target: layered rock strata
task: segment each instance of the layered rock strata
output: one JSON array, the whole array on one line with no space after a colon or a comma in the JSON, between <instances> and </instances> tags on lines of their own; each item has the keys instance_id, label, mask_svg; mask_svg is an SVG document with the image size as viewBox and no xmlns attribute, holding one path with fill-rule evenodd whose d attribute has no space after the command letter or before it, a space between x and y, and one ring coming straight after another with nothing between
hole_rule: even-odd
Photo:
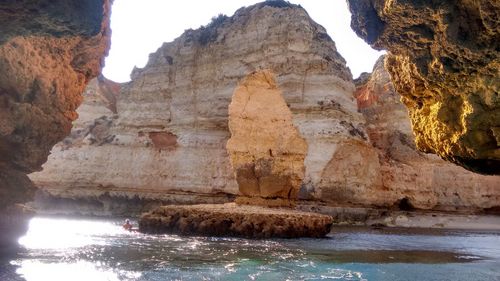
<instances>
[{"instance_id":1,"label":"layered rock strata","mask_svg":"<svg viewBox=\"0 0 500 281\"><path fill-rule=\"evenodd\" d=\"M65 209L77 214L96 215L129 215L138 214L163 204L184 204L192 202L205 203L225 203L235 198L230 194L222 192L207 192L191 190L167 190L156 189L147 182L140 186L126 185L127 181L138 174L151 172L150 166L154 167L153 172L163 171L165 160L155 163L157 159L166 156L164 151L175 145L176 137L171 134L158 131L140 132L148 127L139 127L134 133L140 136L144 149L136 144L125 148L108 146L128 136L120 134L120 128L116 128L116 123L120 117L118 113L123 97L120 93L122 85L100 76L90 82L83 94L84 100L78 111L79 117L73 124L73 128L70 135L52 149L51 159L56 156L61 158L56 162L49 161L41 174L50 173L45 177L38 178L39 173L32 174L31 177L41 189L37 193L33 207L42 209L48 213L58 213ZM145 157L149 154L140 155L145 151L156 156L141 163L141 157ZM147 178L147 174L138 180Z\"/></svg>"},{"instance_id":2,"label":"layered rock strata","mask_svg":"<svg viewBox=\"0 0 500 281\"><path fill-rule=\"evenodd\" d=\"M0 181L1 204L0 212L4 213L0 222L0 230L8 228L16 219L9 218L17 212L11 210L25 210L14 205L32 200L34 188L25 174L42 169L41 165L45 162L52 146L63 139L70 131L72 121L77 118L76 109L82 100L81 94L89 80L97 76L103 64L103 58L109 47L110 32L109 25L110 2L106 0L88 1L81 2L51 1L3 1L0 5ZM4 234L12 232L0 231L1 240ZM10 217L4 220L7 213ZM25 218L25 211L21 217Z\"/></svg>"},{"instance_id":3,"label":"layered rock strata","mask_svg":"<svg viewBox=\"0 0 500 281\"><path fill-rule=\"evenodd\" d=\"M307 212L303 212L286 209L278 209L229 203L223 204L180 206L163 206L141 216L139 227L141 232L157 234L164 233L187 235L223 236L254 238L287 238L310 237L318 238L327 235L333 222L330 216Z\"/></svg>"},{"instance_id":4,"label":"layered rock strata","mask_svg":"<svg viewBox=\"0 0 500 281\"><path fill-rule=\"evenodd\" d=\"M374 186L370 189L375 197L364 197L365 201L375 205L390 207L391 202L398 208L405 210L419 209L449 211L465 210L474 211L488 210L500 206L500 177L479 175L443 160L434 155L420 152L415 148L415 140L405 106L401 103L400 98L391 82L389 73L384 66L390 62L382 56L376 63L371 74L362 74L360 78L355 80L357 88L354 94L358 102L359 111L366 117L366 126L369 138L373 145L378 150L382 183L379 187Z\"/></svg>"},{"instance_id":5,"label":"layered rock strata","mask_svg":"<svg viewBox=\"0 0 500 281\"><path fill-rule=\"evenodd\" d=\"M75 136L89 130L97 122L100 136L85 139L71 137L55 146L43 171L30 176L40 187L59 197L71 198L88 196L97 198L101 195L159 198L177 194L239 194L238 186L225 146L231 135L228 126L228 108L238 83L248 74L261 69L268 69L276 75L276 84L282 92L281 109L289 108L293 124L307 144L303 168L298 167L293 184L288 184L288 190L295 190L300 186L299 195L303 198L322 198L320 190L354 185L364 189L378 181L377 166L377 153L371 148L363 127L364 119L358 111L352 94L354 86L350 72L324 28L314 22L303 8L281 1L269 1L238 10L232 17L219 16L207 26L197 30L188 30L176 40L165 44L151 55L146 67L132 71L132 81L121 86L120 94L116 96L116 114L98 103L86 102L79 111L82 116L71 135ZM330 173L339 177L325 182ZM371 165L361 165L368 160ZM339 172L339 166L347 168Z\"/></svg>"},{"instance_id":6,"label":"layered rock strata","mask_svg":"<svg viewBox=\"0 0 500 281\"><path fill-rule=\"evenodd\" d=\"M101 77L87 89L83 105L78 111L80 115L70 136L54 148L43 171L29 176L49 195L42 196L66 209L77 206L85 213L90 211L80 205L90 200L92 213L122 211L127 204L140 212L146 206L156 206L162 203L182 204L191 203L220 203L232 201L239 192L237 177L231 165L231 152L226 151L226 144L231 137L229 104L238 100L233 95L239 83L249 74L267 68L276 75L276 84L291 114L291 122L307 145L303 166L305 170L300 176L300 167L293 167L294 173L302 178L298 192L299 204L321 208L384 208L476 212L498 208L498 177L478 176L416 150L408 116L380 59L371 75L366 74L356 81L357 91L343 60L335 50L335 46L322 27L314 23L303 9L286 3L278 7L270 1L238 10L234 16L215 18L211 24L198 30L190 30L171 43L166 43L152 55L145 68L133 70L131 82L119 86ZM267 160L278 153L270 146L259 150ZM243 148L254 143L248 134L238 142ZM259 194L247 202L255 204L263 194ZM251 173L239 180L251 180L257 178ZM286 112L285 104L280 102L280 113ZM264 198L261 204L272 204Z\"/></svg>"},{"instance_id":7,"label":"layered rock strata","mask_svg":"<svg viewBox=\"0 0 500 281\"><path fill-rule=\"evenodd\" d=\"M231 137L227 143L227 148L236 177L240 192L243 196L273 199L275 198L295 201L304 176L304 160L307 150L307 145L292 122L292 115L281 93L276 84L274 74L267 70L251 73L239 84L234 93L229 108L229 126Z\"/></svg>"},{"instance_id":8,"label":"layered rock strata","mask_svg":"<svg viewBox=\"0 0 500 281\"><path fill-rule=\"evenodd\" d=\"M435 153L444 159L458 164L472 171L487 174L500 174L500 79L499 68L500 28L499 22L500 2L493 0L469 1L401 1L377 0L348 0L352 15L351 25L358 35L375 48L388 50L387 67L397 92L402 95L402 101L407 106L412 124L416 145L421 151Z\"/></svg>"}]
</instances>

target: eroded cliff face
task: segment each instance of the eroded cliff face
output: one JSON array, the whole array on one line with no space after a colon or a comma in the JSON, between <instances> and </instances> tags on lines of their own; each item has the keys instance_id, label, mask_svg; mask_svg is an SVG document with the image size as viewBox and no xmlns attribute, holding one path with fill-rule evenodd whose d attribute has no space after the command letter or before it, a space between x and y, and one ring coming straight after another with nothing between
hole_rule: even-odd
<instances>
[{"instance_id":1,"label":"eroded cliff face","mask_svg":"<svg viewBox=\"0 0 500 281\"><path fill-rule=\"evenodd\" d=\"M81 95L88 81L98 75L103 64L103 58L108 51L110 35L109 24L110 3L106 0L68 3L64 1L5 1L0 4L0 175L1 209L12 209L13 204L31 201L34 188L25 174L42 169L41 165L45 162L52 146L64 138L70 132L71 122L77 118L76 109L82 100ZM0 222L0 233L6 233L14 220L1 217Z\"/></svg>"},{"instance_id":2,"label":"eroded cliff face","mask_svg":"<svg viewBox=\"0 0 500 281\"><path fill-rule=\"evenodd\" d=\"M359 78L355 80L357 88L355 94L360 112L365 116L369 138L373 145L378 151L381 167L382 185L374 190L375 198L367 198L367 202L390 207L392 203L395 207L441 210L449 211L462 210L478 211L485 209L498 207L500 203L500 177L479 175L443 160L434 155L420 152L416 149L415 140L405 106L401 103L400 98L391 82L389 74L384 65L386 61L383 55L375 65L372 74L364 74Z\"/></svg>"},{"instance_id":3,"label":"eroded cliff face","mask_svg":"<svg viewBox=\"0 0 500 281\"><path fill-rule=\"evenodd\" d=\"M323 184L322 177L342 164L332 160L342 154L342 161L351 161L350 170L342 173L351 178L358 174L367 174L376 178L359 178L354 184L366 188L377 180L378 174L371 172L373 164L365 168L359 155L348 151L369 150L370 146L363 127L364 118L357 110L353 95L354 85L349 71L324 28L313 22L303 8L275 0L240 9L231 17L220 16L207 26L197 30L189 30L173 42L166 43L150 56L148 64L142 69L132 71L132 81L124 85L117 99L117 114L84 115L83 110L90 112L98 109L81 108L80 115L89 119L77 121L92 124L101 116L106 116L109 141L74 145L61 143L54 148L42 172L30 175L37 185L60 197L97 197L104 194L134 198L159 198L167 202L180 202L176 198L192 196L191 202L211 202L207 198L216 198L217 194L238 195L238 187L226 148L226 144L231 135L228 126L228 107L239 82L255 70L268 69L276 75L276 82L291 113L293 124L308 144L304 162L305 169L300 191L301 198L321 198L321 188L336 190L341 186L350 185L350 180L340 179L335 181L337 185Z\"/></svg>"},{"instance_id":4,"label":"eroded cliff face","mask_svg":"<svg viewBox=\"0 0 500 281\"><path fill-rule=\"evenodd\" d=\"M229 108L229 126L231 137L227 143L227 148L236 177L240 193L245 196L250 197L273 199L279 198L288 201L295 201L304 177L304 161L307 151L307 144L293 124L292 119L292 114L276 84L274 74L267 70L251 73L239 84L234 93Z\"/></svg>"},{"instance_id":5,"label":"eroded cliff face","mask_svg":"<svg viewBox=\"0 0 500 281\"><path fill-rule=\"evenodd\" d=\"M25 172L31 172L40 169L53 145L70 133L71 122L77 118L76 109L82 100L81 95L88 81L99 73L103 62L103 58L109 46L109 4L106 0L96 4L96 14L89 15L84 14L74 20L68 19L66 27L62 23L64 19L54 19L50 17L51 12L57 14L61 7L50 3L35 5L29 10L22 1L14 4L2 4L0 8L1 18L14 18L13 22L20 21L19 26L10 24L2 25L2 45L0 45L0 88L2 92L1 129L0 149L1 161ZM63 10L77 15L81 6L67 4ZM20 9L20 14L12 14L11 9ZM32 20L38 22L35 28L29 25ZM47 17L37 16L38 12L43 15L48 14ZM96 24L99 28L95 29Z\"/></svg>"},{"instance_id":6,"label":"eroded cliff face","mask_svg":"<svg viewBox=\"0 0 500 281\"><path fill-rule=\"evenodd\" d=\"M458 164L472 171L487 174L500 174L500 98L498 94L500 85L500 61L499 57L500 39L499 15L500 11L500 2L493 0L469 1L426 1L348 0L352 16L352 26L356 33L376 49L385 49L389 51L386 64L397 92L401 94L403 103L407 106L415 136L416 145L420 151L435 153L444 159Z\"/></svg>"},{"instance_id":7,"label":"eroded cliff face","mask_svg":"<svg viewBox=\"0 0 500 281\"><path fill-rule=\"evenodd\" d=\"M233 17L220 17L204 28L186 31L179 39L165 44L151 55L146 68L133 70L131 82L121 85L99 78L87 88L83 105L78 110L80 115L70 136L55 146L43 171L29 175L35 183L56 198L94 200L95 208L105 208L105 212L143 210L144 200L172 203L218 203L232 201L237 194L288 199L298 189L298 199L310 200L316 206L394 207L442 210L478 211L498 205L498 177L479 176L416 150L407 111L401 103L381 60L377 64L372 75L365 74L359 81L356 93L350 72L323 28L312 21L302 8L289 4L275 5L270 2L239 9ZM263 190L256 182L255 168L245 169L247 163L255 166L253 158L262 158L262 171L269 171L270 180L278 189ZM275 74L276 82L261 77L250 87L237 86L248 75L266 69ZM256 111L249 117L241 119L241 99L254 97L250 108ZM225 149L234 126L238 142L229 143L229 152ZM290 146L276 135L285 135L299 143ZM247 189L239 189L238 182L250 183ZM295 149L293 156L282 153L291 147ZM280 178L280 172L285 170L288 177ZM276 159L284 160L283 165L274 163ZM66 207L71 207L72 201L65 201ZM270 162L279 170L266 166ZM230 166L233 155L236 161Z\"/></svg>"}]
</instances>

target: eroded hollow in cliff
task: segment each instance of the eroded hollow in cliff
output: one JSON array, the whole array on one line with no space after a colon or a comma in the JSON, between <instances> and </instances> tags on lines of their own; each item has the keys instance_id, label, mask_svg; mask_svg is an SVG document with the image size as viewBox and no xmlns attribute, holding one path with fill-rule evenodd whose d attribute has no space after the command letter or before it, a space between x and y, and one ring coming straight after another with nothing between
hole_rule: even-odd
<instances>
[{"instance_id":1,"label":"eroded hollow in cliff","mask_svg":"<svg viewBox=\"0 0 500 281\"><path fill-rule=\"evenodd\" d=\"M404 197L396 202L396 204L399 210L404 211L411 211L415 209L410 200L408 197Z\"/></svg>"},{"instance_id":2,"label":"eroded hollow in cliff","mask_svg":"<svg viewBox=\"0 0 500 281\"><path fill-rule=\"evenodd\" d=\"M239 193L247 199L240 198L239 203L260 204L268 199L277 199L286 202L295 200L305 172L304 161L307 151L307 143L292 122L292 114L285 101L280 90L276 84L274 74L268 70L252 72L240 83L234 92L229 109L229 127L232 137L228 140L227 148L239 188Z\"/></svg>"}]
</instances>

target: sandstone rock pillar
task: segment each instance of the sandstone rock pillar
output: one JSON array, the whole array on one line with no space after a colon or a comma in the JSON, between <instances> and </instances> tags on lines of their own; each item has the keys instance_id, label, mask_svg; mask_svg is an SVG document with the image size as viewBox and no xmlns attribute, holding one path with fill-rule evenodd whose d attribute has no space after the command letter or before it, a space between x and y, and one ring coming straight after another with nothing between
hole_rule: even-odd
<instances>
[{"instance_id":1,"label":"sandstone rock pillar","mask_svg":"<svg viewBox=\"0 0 500 281\"><path fill-rule=\"evenodd\" d=\"M306 142L292 122L292 115L276 83L274 75L269 69L251 73L243 79L234 92L231 104L229 106L229 127L232 137L228 140L227 148L236 177L240 193L248 199L247 203L270 204L269 202L261 199L278 199L278 201L286 202L295 200L304 175L304 161L307 150ZM239 202L245 202L241 197Z\"/></svg>"}]
</instances>

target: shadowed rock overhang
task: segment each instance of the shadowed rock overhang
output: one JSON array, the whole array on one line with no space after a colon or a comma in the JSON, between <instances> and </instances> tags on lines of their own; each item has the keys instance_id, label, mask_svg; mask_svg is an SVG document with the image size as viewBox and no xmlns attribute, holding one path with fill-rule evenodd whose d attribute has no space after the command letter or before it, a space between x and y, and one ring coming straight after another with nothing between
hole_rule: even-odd
<instances>
[{"instance_id":1,"label":"shadowed rock overhang","mask_svg":"<svg viewBox=\"0 0 500 281\"><path fill-rule=\"evenodd\" d=\"M45 162L51 148L70 133L72 121L78 117L76 110L82 100L82 93L88 82L99 74L104 63L103 59L109 49L111 32L109 27L110 1L106 0L66 1L14 1L9 0L0 2L0 213L0 243L4 240L5 235L14 236L22 232L25 215L24 209L15 204L31 201L34 188L26 174L41 169L41 165ZM11 237L6 237L5 241L9 242ZM9 230L16 229L16 234Z\"/></svg>"},{"instance_id":2,"label":"shadowed rock overhang","mask_svg":"<svg viewBox=\"0 0 500 281\"><path fill-rule=\"evenodd\" d=\"M500 43L500 2L493 0L469 1L400 1L378 0L348 0L352 16L351 26L359 36L376 49L385 49L389 51L386 65L395 87L409 111L417 147L424 152L435 153L444 159L455 163L475 172L485 174L500 174L500 61L499 57Z\"/></svg>"}]
</instances>

